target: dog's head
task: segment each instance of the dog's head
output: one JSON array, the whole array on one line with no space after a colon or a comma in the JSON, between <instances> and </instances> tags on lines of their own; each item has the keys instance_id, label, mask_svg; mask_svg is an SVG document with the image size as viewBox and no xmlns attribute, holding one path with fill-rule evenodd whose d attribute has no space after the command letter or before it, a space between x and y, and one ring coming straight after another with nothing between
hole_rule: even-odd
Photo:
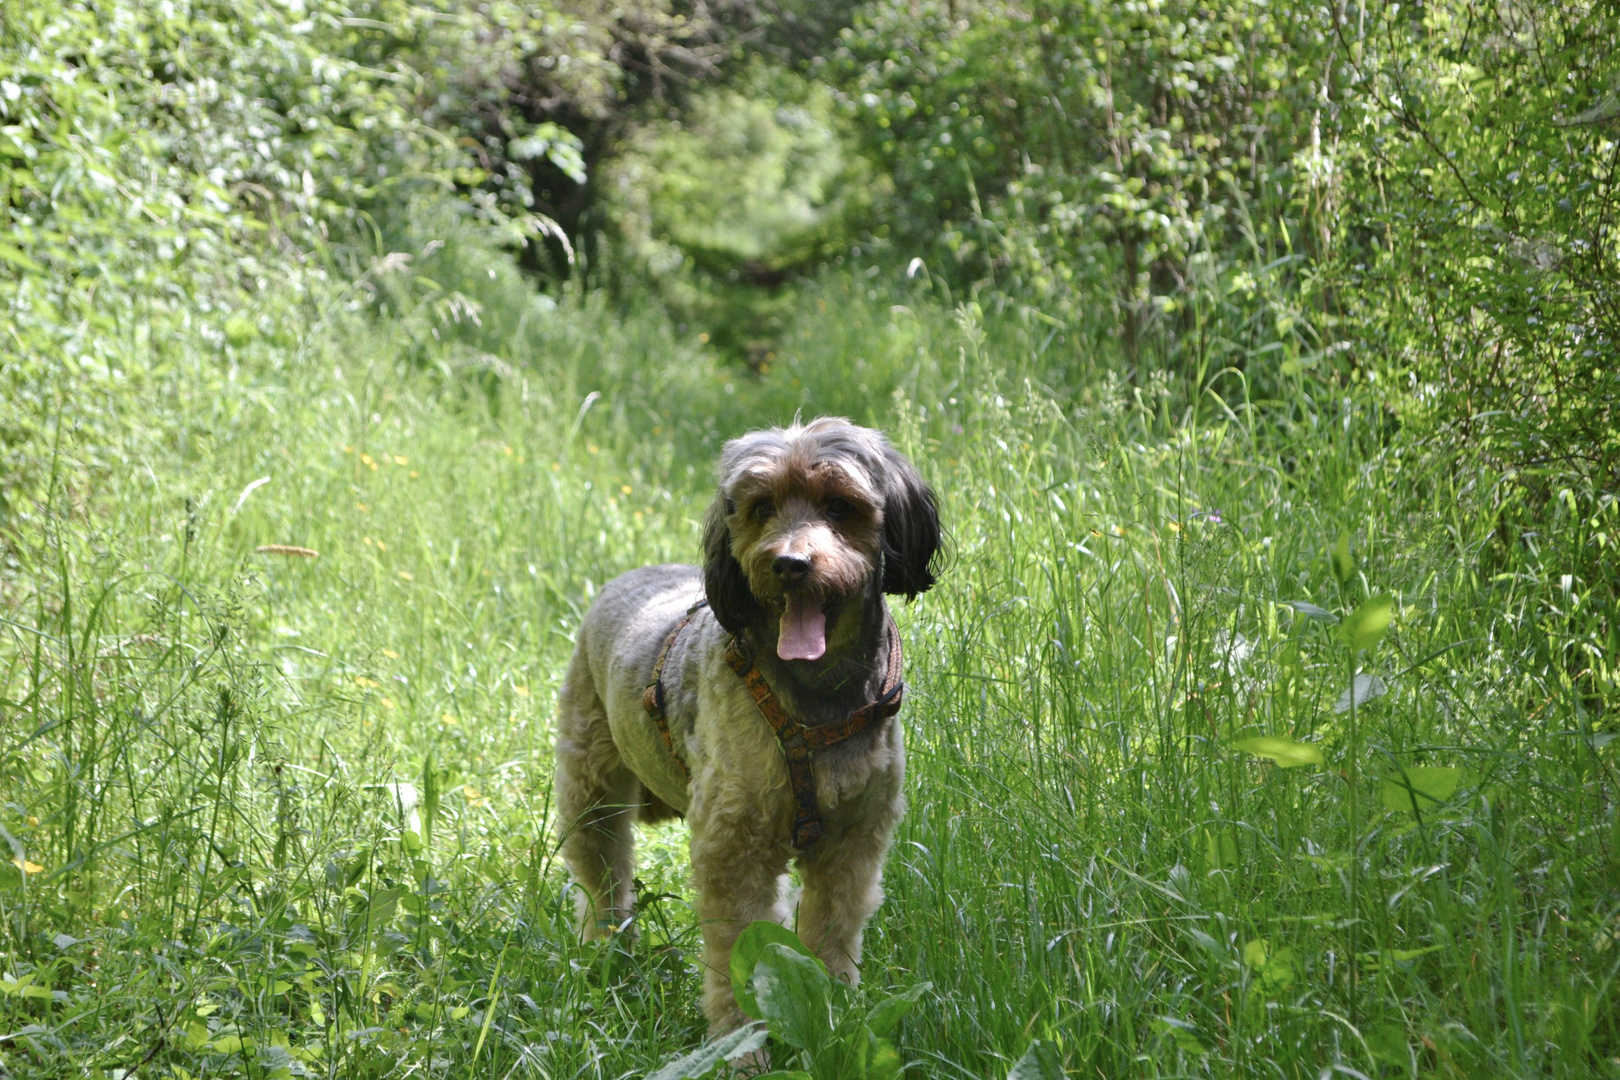
<instances>
[{"instance_id":1,"label":"dog's head","mask_svg":"<svg viewBox=\"0 0 1620 1080\"><path fill-rule=\"evenodd\" d=\"M774 619L778 625L778 654L784 659L818 660L826 651L826 626L881 575L882 592L913 597L933 586L942 537L935 496L914 468L880 433L836 418L822 418L803 425L754 432L727 443L721 455L719 491L708 515L705 531L705 584L710 606L721 625L738 635L750 623Z\"/></svg>"}]
</instances>

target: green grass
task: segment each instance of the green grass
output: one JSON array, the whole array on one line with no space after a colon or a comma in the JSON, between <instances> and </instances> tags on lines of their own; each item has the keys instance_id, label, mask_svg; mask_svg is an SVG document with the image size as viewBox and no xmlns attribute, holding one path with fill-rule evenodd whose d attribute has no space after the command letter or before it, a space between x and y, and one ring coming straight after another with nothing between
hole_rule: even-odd
<instances>
[{"instance_id":1,"label":"green grass","mask_svg":"<svg viewBox=\"0 0 1620 1080\"><path fill-rule=\"evenodd\" d=\"M1073 1076L1314 1076L1335 1067L1369 1076L1620 1076L1620 836L1612 723L1582 677L1580 588L1561 583L1556 543L1493 548L1488 484L1465 457L1418 453L1387 428L1372 391L1300 379L1290 402L1198 401L1174 382L1126 387L1101 332L1059 338L1042 320L984 316L915 287L836 275L807 286L780 355L758 380L738 373L652 311L577 294L549 309L502 263L481 283L483 262L455 246L372 283L276 337L185 352L174 374L115 396L101 442L76 434L71 383L58 386L50 498L13 524L0 585L0 825L18 860L0 879L0 1066L9 1076L638 1076L702 1037L682 825L652 833L642 848L644 934L634 946L576 944L549 811L551 704L580 614L601 582L643 562L695 559L714 456L725 437L804 412L841 412L887 429L941 490L954 556L939 588L897 613L908 645L909 814L887 868L888 899L871 926L864 977L876 991L933 983L898 1035L912 1076L1000 1077L1034 1037L1057 1042ZM1334 711L1353 661L1333 628L1285 604L1296 599L1342 613L1381 593L1394 597L1393 628L1361 661L1389 690L1351 713ZM1386 809L1385 779L1412 765L1462 769L1458 791L1419 814ZM1317 745L1327 765L1283 769L1233 747L1258 734ZM1356 571L1338 585L1328 552L1348 529ZM1593 538L1613 522L1553 521L1547 533ZM443 299L455 287L484 305L476 323ZM413 832L394 795L401 783L421 797ZM309 547L318 559L256 552L265 543Z\"/></svg>"}]
</instances>

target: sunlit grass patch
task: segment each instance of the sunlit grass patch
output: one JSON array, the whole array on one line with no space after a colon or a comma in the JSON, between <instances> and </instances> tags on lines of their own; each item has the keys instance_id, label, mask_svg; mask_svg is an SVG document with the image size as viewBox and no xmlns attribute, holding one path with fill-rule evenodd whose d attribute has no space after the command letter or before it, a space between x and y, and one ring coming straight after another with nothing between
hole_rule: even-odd
<instances>
[{"instance_id":1,"label":"sunlit grass patch","mask_svg":"<svg viewBox=\"0 0 1620 1080\"><path fill-rule=\"evenodd\" d=\"M20 1075L155 1067L199 1075L636 1075L700 1042L695 922L679 822L646 833L641 849L639 937L578 945L550 800L551 705L580 615L603 581L641 563L694 559L720 441L750 426L826 410L885 427L937 485L952 534L951 566L936 591L896 610L908 647L909 810L862 967L872 1000L932 983L894 1033L912 1075L1000 1076L1039 1039L1077 1075L1315 1075L1325 1062L1388 1076L1493 1070L1588 1076L1613 1044L1614 745L1549 662L1548 607L1567 594L1528 554L1510 577L1482 577L1476 557L1490 524L1441 472L1422 476L1362 406L1318 429L1260 410L1180 420L1107 388L1102 357L1036 358L1027 326L914 294L872 302L836 278L808 287L796 336L767 376L718 379L710 356L676 344L652 315L610 316L599 297L578 298L502 345L512 375L399 360L421 345L410 326L380 318L336 325L305 366L150 403L160 433L130 437L143 468L105 471L95 490L58 500L18 544L4 599L0 934L4 1068Z\"/></svg>"}]
</instances>

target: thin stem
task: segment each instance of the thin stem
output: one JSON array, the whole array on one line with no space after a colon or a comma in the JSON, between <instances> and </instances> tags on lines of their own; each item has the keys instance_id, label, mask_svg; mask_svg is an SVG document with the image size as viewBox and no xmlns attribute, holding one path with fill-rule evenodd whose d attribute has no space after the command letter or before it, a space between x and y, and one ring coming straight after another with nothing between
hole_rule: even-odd
<instances>
[{"instance_id":1,"label":"thin stem","mask_svg":"<svg viewBox=\"0 0 1620 1080\"><path fill-rule=\"evenodd\" d=\"M1347 970L1349 990L1348 1013L1351 1025L1358 1025L1359 971L1358 959L1359 949L1359 766L1360 753L1356 688L1356 665L1357 651L1352 645L1349 649L1349 694L1350 698L1346 778L1348 786L1347 819L1349 838L1349 902Z\"/></svg>"}]
</instances>

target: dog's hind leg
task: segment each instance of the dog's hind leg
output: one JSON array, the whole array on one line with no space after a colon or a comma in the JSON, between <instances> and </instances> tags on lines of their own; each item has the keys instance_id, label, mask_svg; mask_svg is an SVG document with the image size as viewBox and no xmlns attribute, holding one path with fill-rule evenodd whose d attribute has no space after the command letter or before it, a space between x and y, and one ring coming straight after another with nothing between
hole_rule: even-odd
<instances>
[{"instance_id":1,"label":"dog's hind leg","mask_svg":"<svg viewBox=\"0 0 1620 1080\"><path fill-rule=\"evenodd\" d=\"M629 919L633 904L633 824L644 798L640 782L623 763L611 737L608 719L581 650L576 651L559 695L555 793L563 837L562 854L580 890L575 901L581 936L588 941L612 933Z\"/></svg>"}]
</instances>

